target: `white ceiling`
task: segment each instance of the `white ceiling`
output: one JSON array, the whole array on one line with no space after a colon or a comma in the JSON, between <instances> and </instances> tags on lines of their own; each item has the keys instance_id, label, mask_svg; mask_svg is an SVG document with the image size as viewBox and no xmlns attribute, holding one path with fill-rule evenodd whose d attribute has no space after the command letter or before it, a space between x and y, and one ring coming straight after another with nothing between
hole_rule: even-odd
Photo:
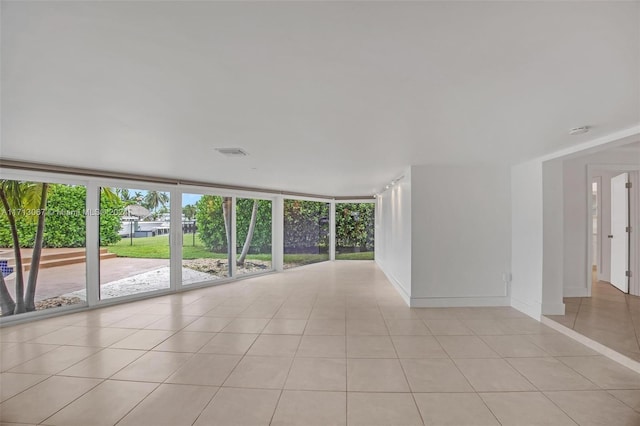
<instances>
[{"instance_id":1,"label":"white ceiling","mask_svg":"<svg viewBox=\"0 0 640 426\"><path fill-rule=\"evenodd\" d=\"M411 164L514 163L636 125L640 120L640 2L302 2L2 2L2 128L0 153L3 158L329 195L373 194ZM241 147L251 154L248 158L230 159L217 154L215 147ZM568 136L568 128L583 125L594 127L588 135Z\"/></svg>"}]
</instances>

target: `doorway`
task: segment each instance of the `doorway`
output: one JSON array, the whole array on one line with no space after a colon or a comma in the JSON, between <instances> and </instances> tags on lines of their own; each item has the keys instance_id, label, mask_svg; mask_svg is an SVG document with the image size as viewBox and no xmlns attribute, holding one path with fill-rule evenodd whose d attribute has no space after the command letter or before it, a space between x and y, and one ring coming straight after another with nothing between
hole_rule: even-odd
<instances>
[{"instance_id":1,"label":"doorway","mask_svg":"<svg viewBox=\"0 0 640 426\"><path fill-rule=\"evenodd\" d=\"M630 199L631 183L629 179L629 173L625 172L611 178L611 232L608 236L611 241L610 260L611 270L609 282L624 293L629 293L629 281L631 273L631 264L630 259L631 247L631 212Z\"/></svg>"},{"instance_id":2,"label":"doorway","mask_svg":"<svg viewBox=\"0 0 640 426\"><path fill-rule=\"evenodd\" d=\"M638 186L639 173L636 167L603 166L590 167L589 178L590 216L588 233L589 241L589 273L587 286L590 290L594 282L604 282L618 291L636 296L640 295L640 287L638 277L634 270L638 270L638 233L633 231L638 229Z\"/></svg>"}]
</instances>

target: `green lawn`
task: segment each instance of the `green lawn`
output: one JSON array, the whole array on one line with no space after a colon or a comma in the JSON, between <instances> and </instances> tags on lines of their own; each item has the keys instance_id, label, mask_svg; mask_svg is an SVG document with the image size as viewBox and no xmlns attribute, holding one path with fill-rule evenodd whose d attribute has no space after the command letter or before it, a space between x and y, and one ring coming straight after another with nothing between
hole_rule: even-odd
<instances>
[{"instance_id":1,"label":"green lawn","mask_svg":"<svg viewBox=\"0 0 640 426\"><path fill-rule=\"evenodd\" d=\"M168 235L159 235L161 236L149 237L133 238L133 245L131 245L131 239L125 238L113 245L107 246L108 251L116 254L120 257L143 258L169 259L170 255L169 243L169 239ZM185 234L183 240L183 259L194 259L205 258L226 259L227 253L214 253L208 250L197 236L193 246L193 241L192 234ZM267 261L271 260L271 253L267 254L249 254L246 259L262 260Z\"/></svg>"},{"instance_id":2,"label":"green lawn","mask_svg":"<svg viewBox=\"0 0 640 426\"><path fill-rule=\"evenodd\" d=\"M117 243L106 247L110 253L114 253L120 257L143 258L169 259L170 255L169 242L169 238L167 234L162 236L134 238L132 246L130 238L124 238ZM226 259L227 253L213 253L207 249L196 234L195 245L193 245L193 241L192 234L185 234L183 240L183 259L194 259L205 258ZM328 260L329 258L328 254L284 254L284 262L287 267L301 266ZM337 260L373 260L374 257L373 252L360 252L358 253L344 253L335 255ZM270 261L272 256L270 254L251 254L247 256L248 259Z\"/></svg>"},{"instance_id":3,"label":"green lawn","mask_svg":"<svg viewBox=\"0 0 640 426\"><path fill-rule=\"evenodd\" d=\"M367 251L369 252L346 253L336 253L336 260L374 260L374 252L372 251Z\"/></svg>"}]
</instances>

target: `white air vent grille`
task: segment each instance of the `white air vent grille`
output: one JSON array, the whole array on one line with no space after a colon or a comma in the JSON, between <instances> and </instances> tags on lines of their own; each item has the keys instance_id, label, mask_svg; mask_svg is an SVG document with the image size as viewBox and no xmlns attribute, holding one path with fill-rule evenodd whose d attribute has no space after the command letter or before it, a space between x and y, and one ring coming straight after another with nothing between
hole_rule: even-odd
<instances>
[{"instance_id":1,"label":"white air vent grille","mask_svg":"<svg viewBox=\"0 0 640 426\"><path fill-rule=\"evenodd\" d=\"M218 148L215 150L226 156L233 157L243 157L248 155L247 152L240 148Z\"/></svg>"}]
</instances>

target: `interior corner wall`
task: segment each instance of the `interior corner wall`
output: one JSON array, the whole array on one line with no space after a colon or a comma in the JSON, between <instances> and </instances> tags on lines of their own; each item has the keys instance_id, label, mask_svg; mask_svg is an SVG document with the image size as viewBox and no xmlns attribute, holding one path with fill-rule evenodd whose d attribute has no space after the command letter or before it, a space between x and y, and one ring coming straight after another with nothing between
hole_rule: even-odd
<instances>
[{"instance_id":1,"label":"interior corner wall","mask_svg":"<svg viewBox=\"0 0 640 426\"><path fill-rule=\"evenodd\" d=\"M513 166L511 170L512 234L512 251L511 260L512 270L511 293L511 305L517 309L540 321L542 310L543 256L543 166L541 160L537 159L528 162Z\"/></svg>"},{"instance_id":2,"label":"interior corner wall","mask_svg":"<svg viewBox=\"0 0 640 426\"><path fill-rule=\"evenodd\" d=\"M507 166L446 166L422 165L411 167L412 187L412 249L411 306L419 307L456 306L490 306L509 305L507 287L504 278L510 270L511 218L510 171Z\"/></svg>"},{"instance_id":3,"label":"interior corner wall","mask_svg":"<svg viewBox=\"0 0 640 426\"><path fill-rule=\"evenodd\" d=\"M588 287L591 281L589 274L591 260L587 258L588 246L592 241L588 234L589 203L590 185L588 174L588 166L621 166L626 164L636 167L640 164L640 150L636 151L610 149L592 154L564 160L563 165L564 208L564 251L563 255L564 297L585 297L589 295ZM603 181L602 196L603 206L608 204L610 177L620 173L602 171ZM608 224L604 223L601 232L608 233ZM607 240L602 244L609 244ZM608 276L608 271L604 271Z\"/></svg>"},{"instance_id":4,"label":"interior corner wall","mask_svg":"<svg viewBox=\"0 0 640 426\"><path fill-rule=\"evenodd\" d=\"M376 203L375 247L375 261L409 306L410 305L412 282L411 270L412 236L412 220L411 216L412 202L412 181L411 170L407 169L403 178L395 185L378 195Z\"/></svg>"}]
</instances>

